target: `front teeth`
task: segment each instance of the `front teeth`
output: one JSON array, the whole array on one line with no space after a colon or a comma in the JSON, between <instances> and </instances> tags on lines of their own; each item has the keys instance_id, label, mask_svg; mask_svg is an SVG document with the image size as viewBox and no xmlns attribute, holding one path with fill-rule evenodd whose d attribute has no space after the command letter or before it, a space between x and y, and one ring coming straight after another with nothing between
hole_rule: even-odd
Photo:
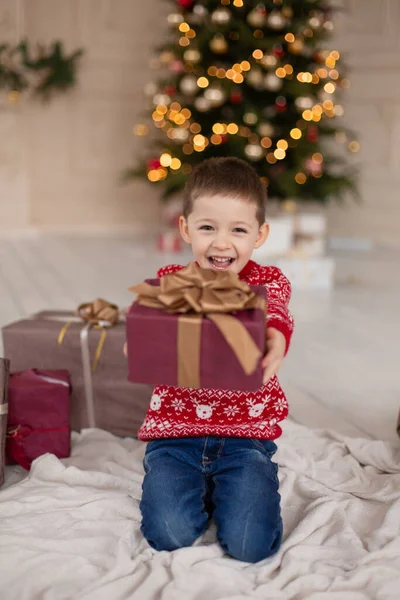
<instances>
[{"instance_id":1,"label":"front teeth","mask_svg":"<svg viewBox=\"0 0 400 600\"><path fill-rule=\"evenodd\" d=\"M233 259L228 257L224 258L216 257L211 257L211 261L212 260L216 262L220 262L222 263L228 261L233 261Z\"/></svg>"}]
</instances>

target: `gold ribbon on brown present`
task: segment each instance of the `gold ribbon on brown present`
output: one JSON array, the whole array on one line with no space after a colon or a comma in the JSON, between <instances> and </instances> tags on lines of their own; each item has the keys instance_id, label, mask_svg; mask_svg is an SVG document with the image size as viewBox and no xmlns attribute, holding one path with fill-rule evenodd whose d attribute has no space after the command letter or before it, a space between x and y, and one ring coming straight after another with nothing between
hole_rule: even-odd
<instances>
[{"instance_id":1,"label":"gold ribbon on brown present","mask_svg":"<svg viewBox=\"0 0 400 600\"><path fill-rule=\"evenodd\" d=\"M80 332L83 376L88 415L88 422L90 427L95 427L96 423L94 405L92 378L92 372L95 372L100 358L107 334L107 328L113 326L120 320L121 316L118 306L100 298L92 302L84 303L78 306L76 313L76 318L84 324ZM89 343L88 339L89 331L92 327L103 330L96 350L95 357L92 364L90 358ZM58 344L62 344L64 338L69 326L77 320L69 319L62 328L58 337Z\"/></svg>"},{"instance_id":2,"label":"gold ribbon on brown present","mask_svg":"<svg viewBox=\"0 0 400 600\"><path fill-rule=\"evenodd\" d=\"M178 385L182 387L195 388L200 387L200 343L202 319L205 317L213 321L235 354L247 376L254 372L262 353L246 328L232 313L240 310L259 309L266 311L266 302L252 290L246 282L240 280L237 274L229 271L219 273L208 269L203 269L192 263L180 271L163 276L158 287L145 282L128 289L137 294L137 301L141 305L162 310L171 314L181 314L178 320Z\"/></svg>"}]
</instances>

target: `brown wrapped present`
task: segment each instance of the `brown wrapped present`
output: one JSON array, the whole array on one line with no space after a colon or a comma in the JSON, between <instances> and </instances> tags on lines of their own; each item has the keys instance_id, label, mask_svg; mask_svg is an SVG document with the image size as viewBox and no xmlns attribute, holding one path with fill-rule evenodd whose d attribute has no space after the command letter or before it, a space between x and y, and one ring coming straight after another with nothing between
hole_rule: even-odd
<instances>
[{"instance_id":1,"label":"brown wrapped present","mask_svg":"<svg viewBox=\"0 0 400 600\"><path fill-rule=\"evenodd\" d=\"M10 364L8 359L0 358L0 487L4 481L5 448L7 429L8 401L8 385Z\"/></svg>"},{"instance_id":2,"label":"brown wrapped present","mask_svg":"<svg viewBox=\"0 0 400 600\"><path fill-rule=\"evenodd\" d=\"M217 273L209 269L201 269L193 263L184 269L165 276L160 280L149 281L130 289L138 294L138 298L127 314L127 335L130 381L194 388L230 389L239 390L256 390L261 387L263 378L261 360L265 349L266 331L266 291L264 286L250 286L232 272ZM141 340L140 346L136 341Z\"/></svg>"},{"instance_id":3,"label":"brown wrapped present","mask_svg":"<svg viewBox=\"0 0 400 600\"><path fill-rule=\"evenodd\" d=\"M68 311L45 311L6 326L2 330L5 353L9 356L14 370L21 371L33 368L42 369L67 369L70 374L72 387L71 402L71 428L75 430L97 426L108 430L117 435L136 435L145 415L152 389L147 385L133 385L127 381L128 368L126 358L123 353L123 347L125 340L125 323L115 306L102 301L79 306L78 312L80 316Z\"/></svg>"}]
</instances>

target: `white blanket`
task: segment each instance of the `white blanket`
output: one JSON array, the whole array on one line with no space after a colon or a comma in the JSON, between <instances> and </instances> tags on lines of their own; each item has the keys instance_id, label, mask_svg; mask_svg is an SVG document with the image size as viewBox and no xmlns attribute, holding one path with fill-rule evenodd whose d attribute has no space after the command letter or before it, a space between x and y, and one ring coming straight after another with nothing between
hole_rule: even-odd
<instances>
[{"instance_id":1,"label":"white blanket","mask_svg":"<svg viewBox=\"0 0 400 600\"><path fill-rule=\"evenodd\" d=\"M216 540L213 528L191 548L158 553L151 549L141 535L138 502L141 492L143 444L131 439L121 440L102 430L87 430L74 435L72 457L62 462L48 454L36 460L28 477L0 492L0 599L5 600L123 600L241 600L247 598L275 600L303 599L312 600L394 600L400 598L400 451L383 442L346 438L323 430L315 431L287 422L276 457L279 463L285 535L280 552L273 558L254 565L239 562L224 555Z\"/></svg>"}]
</instances>

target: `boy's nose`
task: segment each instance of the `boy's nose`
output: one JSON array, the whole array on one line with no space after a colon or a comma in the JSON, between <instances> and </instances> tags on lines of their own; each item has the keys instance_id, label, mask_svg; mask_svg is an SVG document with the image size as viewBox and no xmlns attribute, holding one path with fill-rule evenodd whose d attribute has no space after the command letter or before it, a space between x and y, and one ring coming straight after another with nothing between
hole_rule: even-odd
<instances>
[{"instance_id":1,"label":"boy's nose","mask_svg":"<svg viewBox=\"0 0 400 600\"><path fill-rule=\"evenodd\" d=\"M231 246L229 239L228 239L224 237L218 237L214 242L213 246L214 246L215 249L222 250L226 250L230 248Z\"/></svg>"}]
</instances>

